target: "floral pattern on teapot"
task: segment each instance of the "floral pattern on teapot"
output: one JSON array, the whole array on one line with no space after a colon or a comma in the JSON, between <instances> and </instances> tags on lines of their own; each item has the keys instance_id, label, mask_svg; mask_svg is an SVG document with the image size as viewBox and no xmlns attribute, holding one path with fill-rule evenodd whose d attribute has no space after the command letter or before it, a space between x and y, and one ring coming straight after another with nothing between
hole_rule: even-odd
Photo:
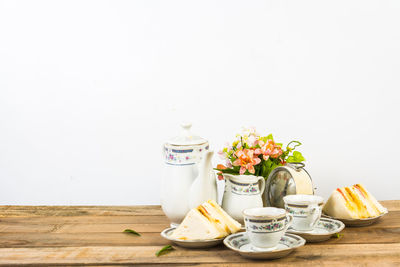
<instances>
[{"instance_id":1,"label":"floral pattern on teapot","mask_svg":"<svg viewBox=\"0 0 400 267\"><path fill-rule=\"evenodd\" d=\"M205 143L205 145L199 147L197 146L196 148L192 147L183 149L174 148L170 147L164 147L165 153L164 152L165 157L165 161L167 164L174 165L191 165L199 162L202 158L203 153L209 149L209 145Z\"/></svg>"}]
</instances>

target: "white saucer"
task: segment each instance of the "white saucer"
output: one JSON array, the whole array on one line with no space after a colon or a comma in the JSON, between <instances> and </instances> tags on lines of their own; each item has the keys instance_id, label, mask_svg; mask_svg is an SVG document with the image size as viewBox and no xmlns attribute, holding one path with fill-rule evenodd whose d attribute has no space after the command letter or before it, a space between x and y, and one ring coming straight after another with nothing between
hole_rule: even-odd
<instances>
[{"instance_id":1,"label":"white saucer","mask_svg":"<svg viewBox=\"0 0 400 267\"><path fill-rule=\"evenodd\" d=\"M171 227L166 229L161 232L161 236L166 239L182 247L191 248L206 248L215 246L222 243L224 239L224 238L215 239L195 240L183 240L171 238L170 236L176 228Z\"/></svg>"},{"instance_id":2,"label":"white saucer","mask_svg":"<svg viewBox=\"0 0 400 267\"><path fill-rule=\"evenodd\" d=\"M347 219L335 218L325 214L322 214L323 217L342 221L346 226L355 227L363 226L367 226L372 224L379 220L382 217L388 213L387 209L386 212L380 215L380 216L368 218L358 219Z\"/></svg>"},{"instance_id":3,"label":"white saucer","mask_svg":"<svg viewBox=\"0 0 400 267\"><path fill-rule=\"evenodd\" d=\"M329 239L335 234L339 233L340 232L344 229L345 225L340 221L328 218L321 218L313 230L307 231L301 231L290 228L286 231L300 236L304 238L308 242L320 242L325 241Z\"/></svg>"},{"instance_id":4,"label":"white saucer","mask_svg":"<svg viewBox=\"0 0 400 267\"><path fill-rule=\"evenodd\" d=\"M240 248L240 249L244 251L264 252L267 252L276 250L285 249L286 247L285 245L281 244L279 244L276 246L268 248L261 248L253 246L251 243L249 243L244 245Z\"/></svg>"},{"instance_id":5,"label":"white saucer","mask_svg":"<svg viewBox=\"0 0 400 267\"><path fill-rule=\"evenodd\" d=\"M224 243L228 248L233 250L237 252L244 257L248 258L257 259L272 259L281 258L291 253L295 249L304 245L306 241L301 237L293 234L285 233L276 247L267 249L262 249L254 247L250 242L249 238L245 232L240 232L229 236L224 239Z\"/></svg>"}]
</instances>

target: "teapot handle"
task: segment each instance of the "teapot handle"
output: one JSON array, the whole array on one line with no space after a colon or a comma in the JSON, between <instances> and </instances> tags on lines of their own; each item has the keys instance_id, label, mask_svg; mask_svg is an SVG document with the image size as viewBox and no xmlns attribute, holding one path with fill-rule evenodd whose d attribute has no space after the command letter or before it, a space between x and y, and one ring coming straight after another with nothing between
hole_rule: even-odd
<instances>
[{"instance_id":1,"label":"teapot handle","mask_svg":"<svg viewBox=\"0 0 400 267\"><path fill-rule=\"evenodd\" d=\"M162 154L163 160L165 160L166 152L166 143L164 143L162 147L162 152L161 150Z\"/></svg>"},{"instance_id":2,"label":"teapot handle","mask_svg":"<svg viewBox=\"0 0 400 267\"><path fill-rule=\"evenodd\" d=\"M265 189L265 181L264 177L259 177L258 180L259 185L260 189L260 195L262 195Z\"/></svg>"}]
</instances>

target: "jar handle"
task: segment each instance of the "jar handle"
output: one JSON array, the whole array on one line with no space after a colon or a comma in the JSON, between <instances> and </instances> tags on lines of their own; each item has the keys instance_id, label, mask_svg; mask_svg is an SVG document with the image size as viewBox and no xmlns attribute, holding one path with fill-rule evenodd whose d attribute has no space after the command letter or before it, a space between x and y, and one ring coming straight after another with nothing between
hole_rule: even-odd
<instances>
[{"instance_id":1,"label":"jar handle","mask_svg":"<svg viewBox=\"0 0 400 267\"><path fill-rule=\"evenodd\" d=\"M265 181L264 177L259 177L258 180L259 185L260 189L260 195L262 195L265 189Z\"/></svg>"}]
</instances>

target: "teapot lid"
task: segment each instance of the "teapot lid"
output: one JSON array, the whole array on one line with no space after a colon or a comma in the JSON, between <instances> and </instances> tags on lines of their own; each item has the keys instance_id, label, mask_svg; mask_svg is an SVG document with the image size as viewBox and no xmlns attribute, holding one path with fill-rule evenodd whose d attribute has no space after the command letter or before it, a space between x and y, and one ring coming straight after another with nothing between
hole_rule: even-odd
<instances>
[{"instance_id":1,"label":"teapot lid","mask_svg":"<svg viewBox=\"0 0 400 267\"><path fill-rule=\"evenodd\" d=\"M182 123L181 125L182 129L181 134L168 140L169 145L183 146L198 145L204 144L208 142L207 140L200 137L192 134L190 130L192 125L191 123Z\"/></svg>"}]
</instances>

